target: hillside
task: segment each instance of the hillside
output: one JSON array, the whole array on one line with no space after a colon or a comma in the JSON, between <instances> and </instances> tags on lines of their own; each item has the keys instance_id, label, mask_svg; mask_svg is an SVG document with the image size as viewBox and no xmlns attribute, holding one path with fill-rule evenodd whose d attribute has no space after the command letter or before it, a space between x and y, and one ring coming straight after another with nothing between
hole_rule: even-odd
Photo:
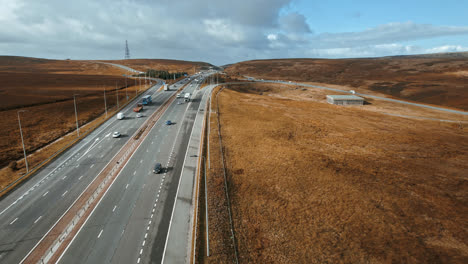
<instances>
[{"instance_id":1,"label":"hillside","mask_svg":"<svg viewBox=\"0 0 468 264\"><path fill-rule=\"evenodd\" d=\"M245 61L228 66L225 71L232 75L250 76L267 79L275 79L339 85L362 92L371 91L383 93L394 97L431 104L463 109L468 111L468 53L452 53L374 58L348 59L285 59Z\"/></svg>"},{"instance_id":2,"label":"hillside","mask_svg":"<svg viewBox=\"0 0 468 264\"><path fill-rule=\"evenodd\" d=\"M376 100L369 105L344 107L326 103L325 97L328 91L309 88L299 89L279 84L230 84L217 96L213 96L210 123L209 166L207 179L210 257L204 257L204 263L232 263L234 256L229 222L220 149L224 155L229 194L239 259L240 263L468 263L468 236L466 226L468 219L468 206L467 163L468 147L467 120L464 116ZM437 118L463 121L454 123L415 118L396 117L397 111L416 117ZM219 127L223 145L218 137Z\"/></svg>"},{"instance_id":3,"label":"hillside","mask_svg":"<svg viewBox=\"0 0 468 264\"><path fill-rule=\"evenodd\" d=\"M119 64L141 71L145 71L148 69L162 70L166 70L170 72L186 72L192 74L195 72L208 69L210 67L214 67L211 64L203 62L197 62L176 60L162 59L130 59L126 60L112 60L102 61L105 62Z\"/></svg>"}]
</instances>

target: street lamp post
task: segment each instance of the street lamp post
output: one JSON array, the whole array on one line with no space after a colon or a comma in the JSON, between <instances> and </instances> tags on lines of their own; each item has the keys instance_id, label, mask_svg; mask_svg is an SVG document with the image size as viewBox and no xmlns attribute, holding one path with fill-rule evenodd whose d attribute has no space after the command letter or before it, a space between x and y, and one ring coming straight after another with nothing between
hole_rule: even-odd
<instances>
[{"instance_id":1,"label":"street lamp post","mask_svg":"<svg viewBox=\"0 0 468 264\"><path fill-rule=\"evenodd\" d=\"M79 138L79 125L77 115L76 100L76 98L75 98L77 94L75 94L73 95L74 101L74 105L75 115L77 130L77 135Z\"/></svg>"},{"instance_id":2,"label":"street lamp post","mask_svg":"<svg viewBox=\"0 0 468 264\"><path fill-rule=\"evenodd\" d=\"M104 97L105 109L106 119L107 117L107 110L106 95L106 90L104 85Z\"/></svg>"},{"instance_id":3,"label":"street lamp post","mask_svg":"<svg viewBox=\"0 0 468 264\"><path fill-rule=\"evenodd\" d=\"M117 97L116 95L117 101L117 109L119 109L119 97L118 93L117 82L116 83L116 93Z\"/></svg>"},{"instance_id":4,"label":"street lamp post","mask_svg":"<svg viewBox=\"0 0 468 264\"><path fill-rule=\"evenodd\" d=\"M25 112L25 110L19 110L21 111L17 111L18 119L19 123L20 133L22 144L24 155L25 162L26 168L26 172L28 173L29 171L27 158L25 148L24 141L23 137L21 124L20 120L20 116L19 113L21 112Z\"/></svg>"}]
</instances>

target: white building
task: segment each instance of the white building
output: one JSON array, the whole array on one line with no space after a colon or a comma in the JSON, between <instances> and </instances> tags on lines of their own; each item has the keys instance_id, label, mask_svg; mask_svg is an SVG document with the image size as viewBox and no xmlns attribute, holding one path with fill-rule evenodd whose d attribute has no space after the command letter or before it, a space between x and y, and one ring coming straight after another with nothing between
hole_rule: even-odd
<instances>
[{"instance_id":1,"label":"white building","mask_svg":"<svg viewBox=\"0 0 468 264\"><path fill-rule=\"evenodd\" d=\"M364 103L364 98L354 95L327 95L326 97L328 103L338 105L363 105Z\"/></svg>"}]
</instances>

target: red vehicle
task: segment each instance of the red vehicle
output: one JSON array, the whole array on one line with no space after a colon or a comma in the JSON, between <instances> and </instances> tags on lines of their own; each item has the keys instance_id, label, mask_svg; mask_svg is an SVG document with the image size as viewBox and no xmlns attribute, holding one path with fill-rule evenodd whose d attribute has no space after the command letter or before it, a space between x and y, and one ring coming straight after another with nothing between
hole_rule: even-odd
<instances>
[{"instance_id":1,"label":"red vehicle","mask_svg":"<svg viewBox=\"0 0 468 264\"><path fill-rule=\"evenodd\" d=\"M138 103L133 109L134 112L139 112L143 109L143 105L140 103Z\"/></svg>"}]
</instances>

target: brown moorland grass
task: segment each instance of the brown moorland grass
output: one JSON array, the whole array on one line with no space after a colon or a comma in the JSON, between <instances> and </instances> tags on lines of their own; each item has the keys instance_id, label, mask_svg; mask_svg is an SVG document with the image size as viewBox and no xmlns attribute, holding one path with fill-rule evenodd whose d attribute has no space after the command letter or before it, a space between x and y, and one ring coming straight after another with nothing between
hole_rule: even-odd
<instances>
[{"instance_id":1,"label":"brown moorland grass","mask_svg":"<svg viewBox=\"0 0 468 264\"><path fill-rule=\"evenodd\" d=\"M249 90L235 86L226 89L219 95L221 129L230 185L230 192L241 263L468 263L468 236L466 226L468 219L468 164L468 128L449 123L417 120L389 116L360 107L341 107L315 101L274 97L275 90L261 92L261 88ZM209 263L228 263L233 259L222 245L228 247L225 227L215 224L209 235L214 238L213 258L208 258ZM212 164L219 164L219 146L216 146L215 127L212 122L210 148ZM223 199L222 184L213 184L208 181L211 200ZM210 220L223 217L223 206L210 207Z\"/></svg>"},{"instance_id":2,"label":"brown moorland grass","mask_svg":"<svg viewBox=\"0 0 468 264\"><path fill-rule=\"evenodd\" d=\"M468 64L468 52L431 55L355 59L284 59L247 61L234 64L227 67L226 72L232 75L243 75L254 76L258 78L273 79L343 85L364 93L368 90L383 93L394 97L426 103L463 109L468 110L467 80Z\"/></svg>"},{"instance_id":3,"label":"brown moorland grass","mask_svg":"<svg viewBox=\"0 0 468 264\"><path fill-rule=\"evenodd\" d=\"M45 160L53 153L67 144L69 140L57 140L67 134L76 130L76 125L73 99L69 99L61 102L51 103L22 108L25 112L20 113L22 127L25 147L28 155L35 154L28 158L30 169ZM0 166L5 166L13 161L23 158L23 152L19 130L17 113L17 109L0 111L1 128L0 137ZM80 127L91 122L104 114L104 99L102 93L97 95L77 96L76 101L78 116L78 122ZM16 170L11 170L7 168L2 169L1 189L25 172L25 163L19 162ZM108 91L106 93L108 111L115 110L117 105L117 96L114 90ZM118 92L119 98L119 105L121 106L127 102L124 89ZM129 100L135 96L135 87L129 87L128 90ZM40 149L54 142L54 146L45 150ZM149 88L142 86L143 90ZM39 150L40 152L34 153Z\"/></svg>"}]
</instances>

